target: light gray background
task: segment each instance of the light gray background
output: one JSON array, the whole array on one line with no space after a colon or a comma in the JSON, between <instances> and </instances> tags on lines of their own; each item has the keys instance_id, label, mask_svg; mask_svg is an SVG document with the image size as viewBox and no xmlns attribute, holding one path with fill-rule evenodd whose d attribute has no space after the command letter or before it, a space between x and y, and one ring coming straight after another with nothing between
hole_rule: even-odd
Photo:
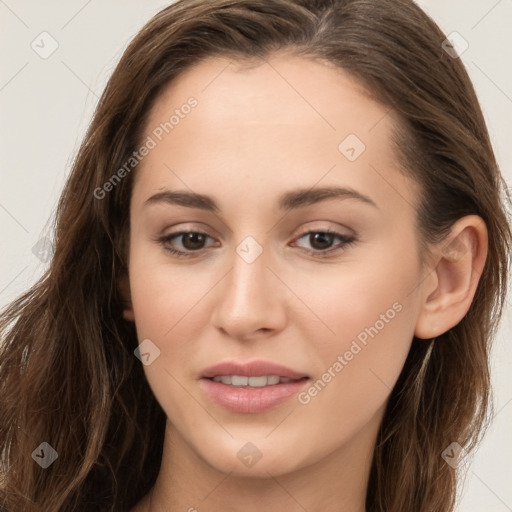
<instances>
[{"instance_id":1,"label":"light gray background","mask_svg":"<svg viewBox=\"0 0 512 512\"><path fill-rule=\"evenodd\" d=\"M46 265L32 253L32 247L49 233L49 221L75 154L106 81L128 42L151 16L170 3L166 1L104 0L37 1L33 0L0 0L0 53L1 57L0 92L0 170L1 174L0 203L1 249L0 308L14 299L40 276ZM512 152L511 137L512 115L512 59L512 0L420 0L419 4L430 14L447 34L457 30L468 42L470 47L462 56L479 96L500 165L510 186L512 182ZM470 466L458 512L512 512L512 437L512 391L511 387L512 353L510 346L512 331L510 300L496 343L493 359L493 378L497 413L492 427ZM30 46L42 31L48 31L60 45L48 59L42 59Z\"/></svg>"}]
</instances>

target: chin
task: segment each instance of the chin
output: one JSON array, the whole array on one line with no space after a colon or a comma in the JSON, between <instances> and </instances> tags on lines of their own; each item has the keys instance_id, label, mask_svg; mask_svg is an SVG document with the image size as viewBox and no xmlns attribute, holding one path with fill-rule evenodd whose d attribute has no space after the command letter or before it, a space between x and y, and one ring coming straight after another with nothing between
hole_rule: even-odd
<instances>
[{"instance_id":1,"label":"chin","mask_svg":"<svg viewBox=\"0 0 512 512\"><path fill-rule=\"evenodd\" d=\"M210 439L210 446L195 446L196 453L210 466L217 471L237 477L267 478L271 475L276 476L295 471L308 464L304 453L298 453L297 445L285 446L281 439L264 439L268 432L255 441L249 441L247 437L241 438L237 437L218 442Z\"/></svg>"}]
</instances>

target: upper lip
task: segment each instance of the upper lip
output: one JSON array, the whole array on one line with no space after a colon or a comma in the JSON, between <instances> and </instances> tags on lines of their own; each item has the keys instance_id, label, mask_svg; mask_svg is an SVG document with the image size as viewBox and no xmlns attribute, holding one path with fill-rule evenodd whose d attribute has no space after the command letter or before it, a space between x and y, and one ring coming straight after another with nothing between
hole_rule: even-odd
<instances>
[{"instance_id":1,"label":"upper lip","mask_svg":"<svg viewBox=\"0 0 512 512\"><path fill-rule=\"evenodd\" d=\"M260 360L246 362L228 361L222 362L207 368L200 373L200 378L212 378L216 376L228 376L232 375L252 377L263 376L277 376L296 380L309 377L307 374L297 371L275 363Z\"/></svg>"}]
</instances>

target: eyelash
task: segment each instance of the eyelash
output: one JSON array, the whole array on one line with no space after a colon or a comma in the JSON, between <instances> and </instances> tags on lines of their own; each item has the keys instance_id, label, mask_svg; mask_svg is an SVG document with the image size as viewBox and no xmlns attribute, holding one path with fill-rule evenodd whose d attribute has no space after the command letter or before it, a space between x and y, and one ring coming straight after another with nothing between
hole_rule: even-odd
<instances>
[{"instance_id":1,"label":"eyelash","mask_svg":"<svg viewBox=\"0 0 512 512\"><path fill-rule=\"evenodd\" d=\"M302 249L307 253L321 258L330 256L334 252L338 252L354 244L357 241L355 236L348 236L329 229L324 229L320 230L313 230L307 231L300 235L296 240L303 238L308 235L319 233L333 235L341 240L341 245L336 248L330 248L324 251L318 250ZM189 234L199 234L211 238L208 234L202 231L181 231L160 237L158 240L165 250L177 257L193 257L199 254L203 249L188 252L175 249L165 244L169 243L172 239Z\"/></svg>"}]
</instances>

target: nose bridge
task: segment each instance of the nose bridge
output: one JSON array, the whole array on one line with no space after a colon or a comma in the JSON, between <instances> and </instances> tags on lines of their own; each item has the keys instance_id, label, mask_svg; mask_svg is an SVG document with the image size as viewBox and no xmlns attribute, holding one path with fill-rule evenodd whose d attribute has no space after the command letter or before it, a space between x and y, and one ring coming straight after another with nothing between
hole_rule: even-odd
<instances>
[{"instance_id":1,"label":"nose bridge","mask_svg":"<svg viewBox=\"0 0 512 512\"><path fill-rule=\"evenodd\" d=\"M232 270L226 287L224 293L231 307L231 311L238 311L239 314L243 313L247 314L247 309L253 309L255 314L258 309L264 309L268 302L269 272L267 268L269 257L268 250L264 250L262 246L252 237L246 237L237 247L232 259Z\"/></svg>"},{"instance_id":2,"label":"nose bridge","mask_svg":"<svg viewBox=\"0 0 512 512\"><path fill-rule=\"evenodd\" d=\"M247 236L238 244L232 257L231 271L227 275L220 292L213 316L213 322L216 327L221 328L234 337L247 337L262 329L278 329L284 321L283 295L279 288L280 284L271 271L266 267L272 264L270 250L263 247L253 236Z\"/></svg>"}]
</instances>

